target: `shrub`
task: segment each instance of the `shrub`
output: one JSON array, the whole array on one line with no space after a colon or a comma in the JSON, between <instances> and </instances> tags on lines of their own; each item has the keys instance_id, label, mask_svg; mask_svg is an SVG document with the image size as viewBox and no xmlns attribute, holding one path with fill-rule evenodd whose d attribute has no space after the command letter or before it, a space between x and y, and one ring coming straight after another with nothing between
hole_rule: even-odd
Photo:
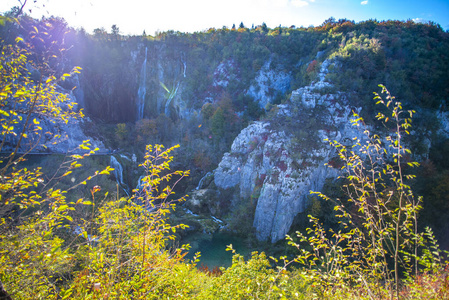
<instances>
[{"instance_id":1,"label":"shrub","mask_svg":"<svg viewBox=\"0 0 449 300\"><path fill-rule=\"evenodd\" d=\"M409 133L413 111L402 111L401 102L397 102L382 85L382 93L386 95L386 101L377 93L375 99L389 111L389 116L380 113L376 116L388 127L393 129L392 134L383 138L369 132L368 128L364 127L362 118L355 114L352 122L355 127L363 128L364 139L354 138L354 145L344 145L336 141L329 142L336 149L343 164L342 170L347 182L343 187L348 200L339 200L334 209L344 229L337 231L331 229L327 232L317 218L309 216L314 228L307 229L308 237L298 232L298 237L312 249L308 250L289 237L291 245L296 246L301 253L291 262L297 262L309 269L312 277L323 286L323 292L331 295L336 288L342 293L350 287L354 288L360 297L374 298L395 297L399 298L404 279L414 283L420 272L440 274L445 265L444 259L436 244L430 229L423 233L418 232L417 215L421 208L421 197L416 197L408 183L415 176L405 173L406 168L417 167L418 163L406 160L410 151L403 145L403 137ZM330 200L326 195L315 193L326 200Z\"/></svg>"}]
</instances>

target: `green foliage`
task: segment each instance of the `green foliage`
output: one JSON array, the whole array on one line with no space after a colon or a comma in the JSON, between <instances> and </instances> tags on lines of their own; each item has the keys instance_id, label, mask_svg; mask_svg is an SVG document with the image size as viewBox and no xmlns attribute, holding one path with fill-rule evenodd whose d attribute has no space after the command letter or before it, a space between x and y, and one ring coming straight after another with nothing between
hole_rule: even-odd
<instances>
[{"instance_id":1,"label":"green foliage","mask_svg":"<svg viewBox=\"0 0 449 300\"><path fill-rule=\"evenodd\" d=\"M107 202L95 213L93 208L94 220L80 227L81 234L87 241L87 245L83 246L78 258L82 269L74 273L75 279L60 293L66 297L77 298L107 298L111 297L126 298L132 295L137 298L151 299L156 298L163 292L166 296L189 293L189 289L178 284L172 285L170 276L174 271L180 274L193 272L193 266L180 263L184 255L184 246L174 249L168 248L170 240L174 239L173 233L186 227L182 224L171 226L166 221L166 214L175 207L175 203L184 199L169 200L173 193L172 189L184 176L188 176L188 172L178 171L166 173L173 158L170 154L176 147L163 150L159 144L154 147L148 146L143 167L146 175L142 180L142 187L132 199L119 199ZM164 189L160 190L164 183L169 181L174 177L178 177L172 186L167 185ZM95 209L95 189L92 193L93 207Z\"/></svg>"},{"instance_id":2,"label":"green foliage","mask_svg":"<svg viewBox=\"0 0 449 300\"><path fill-rule=\"evenodd\" d=\"M169 171L175 147L165 150L159 145L147 147L142 166L145 172L142 188L129 199L100 195L101 186L87 187L89 180L113 170L109 167L92 175L78 175L72 186L67 182L80 166L80 160L95 152L86 141L76 150L83 154L68 155L54 176L44 173L42 168L25 168L19 149L26 145L29 152L39 146L43 135L40 118L62 122L82 116L59 90L58 85L73 86L66 80L79 69L67 72L56 57L60 52L65 30L69 31L65 41L79 47L68 52L68 58L87 67L82 80L87 95L86 108L107 122L126 122L134 113L130 107L137 85L134 79L141 68L123 62L140 42L151 51L161 48L170 49L162 54L169 61L177 61L176 50L181 48L189 67L182 96L199 111L203 99L211 95L220 101L203 106L200 117L192 121L190 128L178 120L157 113L153 105L149 113L153 119L139 120L134 129L122 124L109 126L109 135L125 142L136 136L139 144L154 136L170 144L175 133L190 147L203 145L191 161L204 171L215 163L218 156L206 141L213 134L223 150L242 125L235 112L248 108L248 117L258 119L263 113L252 99L241 96L267 60L293 74L292 86L299 87L314 79L322 58L314 56L320 50L323 58L333 57L342 65L328 74L339 86L361 93L368 114L372 112L366 96L373 83L384 80L412 103L435 109L447 95L447 34L433 24L423 24L368 21L356 24L352 21L329 19L317 28L267 28L265 24L252 30L241 25L238 30L214 29L189 35L171 32L144 38L121 37L116 25L111 36L103 29L97 29L92 37L81 31L69 30L63 20L53 18L39 22L23 16L18 30L24 38L2 43L0 62L0 120L2 127L1 151L9 149L2 159L0 174L0 282L14 298L74 299L154 299L167 298L219 299L402 298L447 298L449 288L445 258L430 229L418 232L417 215L422 214L420 197L415 197L410 184L413 177L405 172L415 166L402 142L410 130L412 112L405 111L383 87L387 99L375 97L387 107L377 116L392 134L384 139L364 129L364 137L351 146L332 141L344 170L346 199L337 200L336 216L322 216L332 202L324 195L314 201L310 211L316 216L341 221L338 228L329 228L312 216L313 227L307 233L291 239L298 252L293 258L267 259L264 253L255 253L247 260L235 253L232 266L214 275L203 273L196 269L199 253L193 261L183 261L187 246L176 247L173 240L177 231L187 226L181 224L171 225L167 217L181 199L176 199L173 189L189 172ZM223 61L231 61L236 75L225 88L213 86L214 70ZM443 208L448 174L442 174L434 184L431 196L435 205ZM147 99L158 99L159 80L154 80ZM69 194L79 187L87 188L88 194L81 194L75 202ZM238 212L244 217L254 204L249 201ZM362 127L362 119L355 115L354 126ZM305 126L298 136L299 141L308 134ZM0 25L9 26L10 19L0 18ZM127 47L115 42L119 39L128 40ZM432 156L444 156L444 151L435 151Z\"/></svg>"},{"instance_id":3,"label":"green foliage","mask_svg":"<svg viewBox=\"0 0 449 300\"><path fill-rule=\"evenodd\" d=\"M344 290L348 285L360 289L364 297L379 298L391 296L400 297L402 272L410 282L421 272L430 272L437 274L442 271L446 263L438 249L430 229L423 233L418 232L417 215L421 208L421 198L416 198L408 184L415 176L405 173L406 169L419 165L406 159L410 151L403 146L404 136L409 134L413 111L403 111L400 103L382 86L382 93L386 95L385 101L378 93L375 98L388 109L389 115L378 113L377 118L393 130L393 134L382 138L376 134L371 134L367 128L363 128L363 120L357 114L352 121L353 125L363 129L364 139L354 138L354 145L347 145L334 141L329 143L337 150L339 158L343 163L343 170L347 183L344 187L347 200L339 200L334 209L343 228L337 231L324 229L318 219L310 216L313 227L307 230L308 237L298 232L299 239L310 246L311 250L305 249L290 237L291 244L299 249L300 254L293 260L311 270L312 276L324 286L324 290L338 288ZM323 199L330 201L327 196L317 193Z\"/></svg>"},{"instance_id":4,"label":"green foliage","mask_svg":"<svg viewBox=\"0 0 449 300\"><path fill-rule=\"evenodd\" d=\"M265 255L254 252L251 259L245 261L243 257L239 255L234 255L233 257L232 266L226 269L222 269L223 274L221 276L213 278L211 286L209 289L204 291L203 295L200 294L200 298L205 299L215 299L219 298L226 299L252 299L265 298L270 294L273 281L277 273L271 268L268 260Z\"/></svg>"},{"instance_id":5,"label":"green foliage","mask_svg":"<svg viewBox=\"0 0 449 300\"><path fill-rule=\"evenodd\" d=\"M38 61L30 61L31 53L21 47L34 48L18 37L17 44L3 44L0 68L1 77L0 88L0 97L2 136L0 151L10 151L0 158L2 165L0 171L0 254L1 258L0 281L4 283L8 292L18 299L37 298L48 298L57 291L57 286L73 263L73 256L65 245L59 235L70 228L69 223L73 221L72 213L76 206L84 203L82 198L76 203L67 202L66 191L58 189L55 184L81 166L80 160L94 153L97 149L91 150L89 141L85 141L75 150L84 155L76 154L67 156L61 164L57 175L45 177L40 168L29 169L22 166L26 155L35 148L41 146L41 140L45 134L39 123L43 120L55 123L60 122L66 123L72 118L82 117L82 113L73 112L75 103L69 102L67 95L57 92L59 83L72 75L64 73L59 77L47 74L49 58L42 55ZM101 174L109 174L110 167L72 185L71 189L84 185L91 179ZM40 48L36 50L52 55L56 51L53 43L46 51L44 45L38 44ZM46 33L34 28L37 39ZM73 73L78 72L78 68L74 68Z\"/></svg>"},{"instance_id":6,"label":"green foliage","mask_svg":"<svg viewBox=\"0 0 449 300\"><path fill-rule=\"evenodd\" d=\"M115 134L118 141L123 142L126 138L128 134L128 131L126 127L126 124L122 123L120 123L116 125Z\"/></svg>"},{"instance_id":7,"label":"green foliage","mask_svg":"<svg viewBox=\"0 0 449 300\"><path fill-rule=\"evenodd\" d=\"M225 128L225 118L223 110L221 107L218 107L211 118L211 130L214 135L215 139L220 139L223 137Z\"/></svg>"},{"instance_id":8,"label":"green foliage","mask_svg":"<svg viewBox=\"0 0 449 300\"><path fill-rule=\"evenodd\" d=\"M203 105L201 109L201 113L203 117L205 120L209 120L213 115L215 111L213 105L211 103L207 103Z\"/></svg>"}]
</instances>

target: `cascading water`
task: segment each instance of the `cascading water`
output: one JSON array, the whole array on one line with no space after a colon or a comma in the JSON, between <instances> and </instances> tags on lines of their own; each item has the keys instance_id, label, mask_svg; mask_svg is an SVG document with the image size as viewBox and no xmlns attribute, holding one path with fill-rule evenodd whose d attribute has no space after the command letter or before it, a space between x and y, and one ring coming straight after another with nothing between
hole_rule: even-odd
<instances>
[{"instance_id":1,"label":"cascading water","mask_svg":"<svg viewBox=\"0 0 449 300\"><path fill-rule=\"evenodd\" d=\"M114 156L111 156L110 161L110 166L114 168L114 174L116 178L117 183L125 192L129 197L128 186L124 183L123 178L123 168L122 166L117 160Z\"/></svg>"},{"instance_id":2,"label":"cascading water","mask_svg":"<svg viewBox=\"0 0 449 300\"><path fill-rule=\"evenodd\" d=\"M212 175L213 173L211 172L209 172L201 178L197 187L196 186L196 190L198 190L202 188L204 180L208 177Z\"/></svg>"},{"instance_id":3,"label":"cascading water","mask_svg":"<svg viewBox=\"0 0 449 300\"><path fill-rule=\"evenodd\" d=\"M140 82L138 90L137 105L137 113L136 120L140 120L143 119L144 112L144 108L146 92L146 74L147 54L147 48L145 48L145 57L141 70L140 78Z\"/></svg>"},{"instance_id":4,"label":"cascading water","mask_svg":"<svg viewBox=\"0 0 449 300\"><path fill-rule=\"evenodd\" d=\"M184 67L183 70L183 75L185 79L186 76L186 64L185 60L181 57L181 61L182 61Z\"/></svg>"}]
</instances>

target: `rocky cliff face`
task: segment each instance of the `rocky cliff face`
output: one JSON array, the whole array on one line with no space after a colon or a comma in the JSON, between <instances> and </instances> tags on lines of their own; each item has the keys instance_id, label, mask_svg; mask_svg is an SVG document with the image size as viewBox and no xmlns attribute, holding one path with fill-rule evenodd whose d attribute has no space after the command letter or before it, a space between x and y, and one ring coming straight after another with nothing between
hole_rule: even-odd
<instances>
[{"instance_id":1,"label":"rocky cliff face","mask_svg":"<svg viewBox=\"0 0 449 300\"><path fill-rule=\"evenodd\" d=\"M346 95L338 92L330 93L332 86L325 78L330 64L335 62L325 60L322 65L316 82L294 91L290 100L287 104L277 106L270 120L254 122L244 129L233 142L230 152L226 153L214 173L213 189L223 192L232 190L230 207L236 208L243 202L250 202L255 204L254 218L252 222L258 240L275 242L284 238L297 214L303 212L306 208L310 191L318 191L322 189L326 178L337 176L339 170L324 165L331 160L333 153L325 139L340 140L360 135L351 126L349 120L353 110L360 110L349 106ZM249 217L253 214L247 211Z\"/></svg>"},{"instance_id":2,"label":"rocky cliff face","mask_svg":"<svg viewBox=\"0 0 449 300\"><path fill-rule=\"evenodd\" d=\"M259 104L260 108L265 108L268 103L272 103L276 96L270 91L272 90L279 94L285 94L289 90L291 79L292 81L291 75L281 70L276 70L271 68L271 58L263 66L255 79L255 84L250 86L247 94L254 98Z\"/></svg>"}]
</instances>

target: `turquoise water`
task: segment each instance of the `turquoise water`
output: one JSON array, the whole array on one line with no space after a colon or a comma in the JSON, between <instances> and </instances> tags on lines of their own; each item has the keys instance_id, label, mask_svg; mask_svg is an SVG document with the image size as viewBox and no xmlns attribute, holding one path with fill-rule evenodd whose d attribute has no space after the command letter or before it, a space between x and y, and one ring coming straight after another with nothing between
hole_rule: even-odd
<instances>
[{"instance_id":1,"label":"turquoise water","mask_svg":"<svg viewBox=\"0 0 449 300\"><path fill-rule=\"evenodd\" d=\"M199 261L198 266L204 265L211 269L218 267L229 267L232 263L232 251L226 251L227 245L231 244L238 254L248 256L250 252L243 239L241 238L225 232L217 232L213 234L194 234L184 239L182 243L188 243L191 245L191 249L186 257L188 259L192 259L195 253L199 251L201 252L200 263Z\"/></svg>"}]
</instances>

